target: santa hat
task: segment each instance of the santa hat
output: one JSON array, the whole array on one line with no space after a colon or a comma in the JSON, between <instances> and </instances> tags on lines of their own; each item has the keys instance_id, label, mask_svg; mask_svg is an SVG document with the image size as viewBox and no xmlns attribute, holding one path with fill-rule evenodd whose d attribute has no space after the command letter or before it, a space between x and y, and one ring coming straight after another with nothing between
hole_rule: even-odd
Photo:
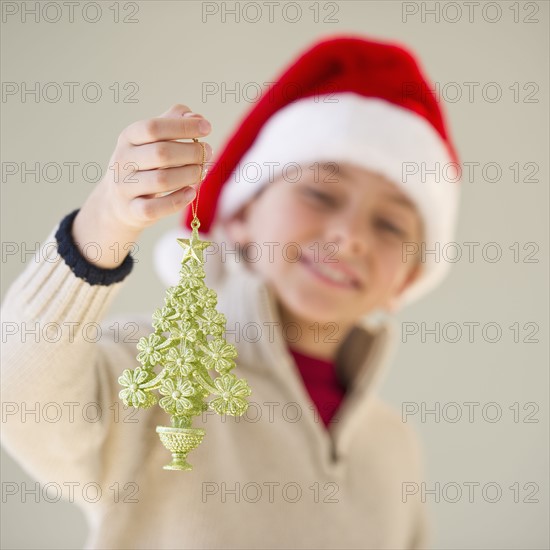
<instances>
[{"instance_id":1,"label":"santa hat","mask_svg":"<svg viewBox=\"0 0 550 550\"><path fill-rule=\"evenodd\" d=\"M216 222L231 216L263 187L289 168L319 162L348 162L380 174L396 184L415 204L423 220L426 252L453 240L459 196L459 166L457 154L448 133L441 106L413 54L402 45L346 35L322 40L300 55L265 91L238 126L214 162L201 186L197 215L201 223L200 230L207 239L216 232ZM166 235L156 248L156 266L161 279L168 284L176 284L180 260L175 238L188 230L193 215L189 206L181 221L181 228ZM431 290L444 278L449 266L434 254L427 254L422 260L422 274L401 294L400 303L409 303Z\"/></svg>"}]
</instances>

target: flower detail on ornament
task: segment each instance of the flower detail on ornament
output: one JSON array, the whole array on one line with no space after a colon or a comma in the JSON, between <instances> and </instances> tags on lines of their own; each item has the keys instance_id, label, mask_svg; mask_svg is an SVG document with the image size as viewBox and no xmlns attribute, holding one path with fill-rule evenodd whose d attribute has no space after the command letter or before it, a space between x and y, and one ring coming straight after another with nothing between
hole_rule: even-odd
<instances>
[{"instance_id":1,"label":"flower detail on ornament","mask_svg":"<svg viewBox=\"0 0 550 550\"><path fill-rule=\"evenodd\" d=\"M237 379L235 375L231 374L225 374L218 377L214 380L214 384L217 390L219 396L210 402L210 407L220 415L224 414L235 415L241 415L246 411L248 404L245 398L251 394L251 390L245 380L241 379Z\"/></svg>"},{"instance_id":2,"label":"flower detail on ornament","mask_svg":"<svg viewBox=\"0 0 550 550\"><path fill-rule=\"evenodd\" d=\"M203 308L203 306L195 301L194 301L189 304L188 303L187 311L190 316L194 318L195 317L200 313L202 312Z\"/></svg>"},{"instance_id":3,"label":"flower detail on ornament","mask_svg":"<svg viewBox=\"0 0 550 550\"><path fill-rule=\"evenodd\" d=\"M185 277L186 280L189 280L191 278L204 278L205 274L204 270L202 266L198 265L183 264L180 270L180 277Z\"/></svg>"},{"instance_id":4,"label":"flower detail on ornament","mask_svg":"<svg viewBox=\"0 0 550 550\"><path fill-rule=\"evenodd\" d=\"M179 350L175 348L171 348L165 358L165 365L170 374L175 374L184 376L188 376L195 368L194 362L195 356L192 349L186 349L182 356Z\"/></svg>"},{"instance_id":5,"label":"flower detail on ornament","mask_svg":"<svg viewBox=\"0 0 550 550\"><path fill-rule=\"evenodd\" d=\"M172 323L170 318L173 314L173 308L167 307L165 307L158 309L153 313L152 320L152 324L154 328L163 332L170 330Z\"/></svg>"},{"instance_id":6,"label":"flower detail on ornament","mask_svg":"<svg viewBox=\"0 0 550 550\"><path fill-rule=\"evenodd\" d=\"M211 289L207 289L206 295L207 294L205 305L207 307L215 307L217 303L217 295L215 291Z\"/></svg>"},{"instance_id":7,"label":"flower detail on ornament","mask_svg":"<svg viewBox=\"0 0 550 550\"><path fill-rule=\"evenodd\" d=\"M140 352L136 358L146 369L148 366L152 367L156 366L161 360L161 352L156 349L157 346L163 342L160 336L156 334L152 334L148 337L141 337L137 345L137 348Z\"/></svg>"},{"instance_id":8,"label":"flower detail on ornament","mask_svg":"<svg viewBox=\"0 0 550 550\"><path fill-rule=\"evenodd\" d=\"M177 336L179 338L191 343L195 342L197 338L197 324L190 321L180 322L180 326L175 329L174 332Z\"/></svg>"},{"instance_id":9,"label":"flower detail on ornament","mask_svg":"<svg viewBox=\"0 0 550 550\"><path fill-rule=\"evenodd\" d=\"M180 319L184 318L186 314L187 305L186 304L187 300L182 300L175 302L177 301L171 302L171 303L170 307L173 308L175 315Z\"/></svg>"},{"instance_id":10,"label":"flower detail on ornament","mask_svg":"<svg viewBox=\"0 0 550 550\"><path fill-rule=\"evenodd\" d=\"M199 346L206 355L202 359L202 364L208 369L213 369L222 374L226 371L232 369L234 366L233 358L237 357L237 351L234 345L228 343L221 337L208 341L207 346L201 345Z\"/></svg>"},{"instance_id":11,"label":"flower detail on ornament","mask_svg":"<svg viewBox=\"0 0 550 550\"><path fill-rule=\"evenodd\" d=\"M202 325L208 333L217 336L221 335L226 322L226 318L224 314L218 312L212 309L205 311L202 315Z\"/></svg>"},{"instance_id":12,"label":"flower detail on ornament","mask_svg":"<svg viewBox=\"0 0 550 550\"><path fill-rule=\"evenodd\" d=\"M166 291L165 300L170 303L175 302L181 297L184 292L184 290L179 286L175 286L171 287Z\"/></svg>"},{"instance_id":13,"label":"flower detail on ornament","mask_svg":"<svg viewBox=\"0 0 550 550\"><path fill-rule=\"evenodd\" d=\"M186 290L199 289L204 283L201 276L200 278L201 271L198 266L189 266L185 266L183 265L179 275L185 277L184 282Z\"/></svg>"},{"instance_id":14,"label":"flower detail on ornament","mask_svg":"<svg viewBox=\"0 0 550 550\"><path fill-rule=\"evenodd\" d=\"M195 292L198 301L202 304L205 309L210 309L215 307L217 303L217 295L213 290L206 287L202 287L196 290Z\"/></svg>"},{"instance_id":15,"label":"flower detail on ornament","mask_svg":"<svg viewBox=\"0 0 550 550\"><path fill-rule=\"evenodd\" d=\"M171 379L165 379L162 384L159 390L159 392L166 397L160 399L159 404L168 414L182 414L187 410L192 409L192 402L187 398L195 394L195 390L189 381L180 379L176 382Z\"/></svg>"},{"instance_id":16,"label":"flower detail on ornament","mask_svg":"<svg viewBox=\"0 0 550 550\"><path fill-rule=\"evenodd\" d=\"M125 388L119 392L119 396L123 401L126 406L131 406L135 407L144 406L148 401L146 393L139 386L148 380L148 372L140 367L137 367L133 370L125 369L122 374L118 379L119 384Z\"/></svg>"}]
</instances>

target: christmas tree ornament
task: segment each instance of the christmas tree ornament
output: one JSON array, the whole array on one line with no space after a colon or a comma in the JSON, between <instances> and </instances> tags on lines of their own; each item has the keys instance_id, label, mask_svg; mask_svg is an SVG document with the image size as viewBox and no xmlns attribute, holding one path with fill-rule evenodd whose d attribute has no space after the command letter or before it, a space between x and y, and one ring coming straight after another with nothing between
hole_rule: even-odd
<instances>
[{"instance_id":1,"label":"christmas tree ornament","mask_svg":"<svg viewBox=\"0 0 550 550\"><path fill-rule=\"evenodd\" d=\"M245 379L239 379L232 373L237 355L236 347L225 340L226 317L216 310L217 296L215 291L207 287L204 281L204 250L213 243L199 239L198 231L200 223L196 214L201 184L204 179L204 167L206 153L204 144L193 138L194 142L200 143L203 151L202 170L195 204L191 204L194 215L191 224L192 233L189 239L177 238L178 244L184 249L178 284L167 289L163 307L156 310L152 315L154 331L147 337L142 337L137 344L138 354L135 359L141 364L134 369L126 369L118 379L119 383L123 388L118 395L125 405L140 408L149 408L157 403L171 418L171 426L158 426L156 430L163 444L172 454L172 462L163 468L170 470L191 470L192 466L187 461L187 454L200 445L205 435L205 430L192 427L192 419L209 409L221 415L241 416L247 409L248 403L246 399L252 392ZM215 397L209 401L205 400L211 395ZM159 398L154 392L158 390Z\"/></svg>"}]
</instances>

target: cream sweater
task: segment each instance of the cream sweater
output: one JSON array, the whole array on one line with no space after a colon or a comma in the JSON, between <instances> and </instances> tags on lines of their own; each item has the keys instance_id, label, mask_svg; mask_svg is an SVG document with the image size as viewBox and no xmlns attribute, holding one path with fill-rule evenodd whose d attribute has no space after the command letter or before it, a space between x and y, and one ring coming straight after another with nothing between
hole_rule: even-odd
<instances>
[{"instance_id":1,"label":"cream sweater","mask_svg":"<svg viewBox=\"0 0 550 550\"><path fill-rule=\"evenodd\" d=\"M2 321L7 329L2 348L2 399L6 413L2 428L2 444L29 474L83 508L89 522L90 534L85 548L348 548L377 549L426 548L428 530L421 500L402 497L404 482L421 482L421 454L414 431L401 421L399 413L381 401L374 391L393 346L395 327L387 324L376 330L360 323L342 346L339 362L350 387L336 419L327 430L316 413L284 340L273 291L255 274L237 261L206 281L218 292L218 309L227 316L228 339L239 348L235 375L246 377L252 390L251 405L243 418L221 417L212 412L195 419L194 426L207 429L203 443L189 455L192 472L165 471L161 468L171 460L154 429L158 425L168 425L168 417L158 406L145 410L125 409L119 399L117 378L125 368L136 368L136 340L152 332L151 316L106 318L110 305L124 281L107 286L91 285L76 276L56 252L55 228L42 244L42 250L8 289L2 307ZM21 337L22 329L40 331Z\"/></svg>"}]
</instances>

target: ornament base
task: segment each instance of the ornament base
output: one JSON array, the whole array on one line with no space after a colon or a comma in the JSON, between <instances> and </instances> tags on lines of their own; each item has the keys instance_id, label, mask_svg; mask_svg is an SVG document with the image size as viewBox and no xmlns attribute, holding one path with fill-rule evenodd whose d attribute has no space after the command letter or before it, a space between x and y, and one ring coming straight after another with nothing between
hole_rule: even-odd
<instances>
[{"instance_id":1,"label":"ornament base","mask_svg":"<svg viewBox=\"0 0 550 550\"><path fill-rule=\"evenodd\" d=\"M172 453L172 462L164 466L163 465L163 469L168 470L173 470L188 471L192 470L192 465L187 462L186 457L184 453Z\"/></svg>"},{"instance_id":2,"label":"ornament base","mask_svg":"<svg viewBox=\"0 0 550 550\"><path fill-rule=\"evenodd\" d=\"M205 430L198 428L181 428L157 426L156 430L163 444L172 454L172 462L164 466L163 469L170 470L182 470L187 471L192 470L192 466L187 461L187 457L188 453L200 445L205 435Z\"/></svg>"}]
</instances>

